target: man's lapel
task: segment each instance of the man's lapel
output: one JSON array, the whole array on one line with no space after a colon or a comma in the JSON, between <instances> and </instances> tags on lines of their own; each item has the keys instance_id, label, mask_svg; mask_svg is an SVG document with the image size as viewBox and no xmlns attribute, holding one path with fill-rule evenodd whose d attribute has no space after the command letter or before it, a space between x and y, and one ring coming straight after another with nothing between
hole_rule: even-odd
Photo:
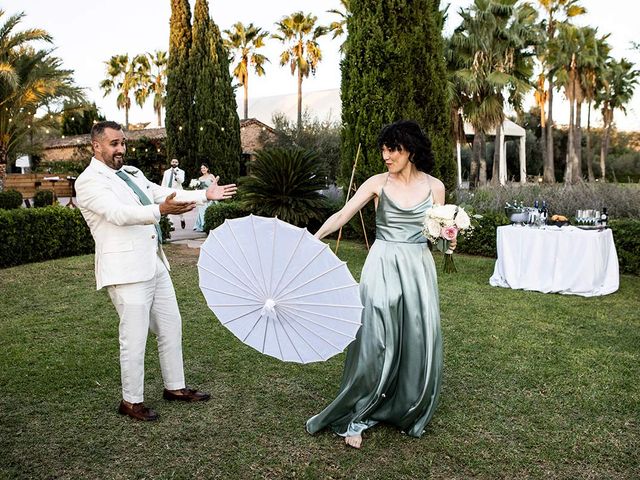
<instances>
[{"instance_id":1,"label":"man's lapel","mask_svg":"<svg viewBox=\"0 0 640 480\"><path fill-rule=\"evenodd\" d=\"M128 200L132 200L135 204L142 205L136 193L127 185L125 181L120 178L116 175L116 171L107 166L98 160L93 159L96 163L94 166L97 173L108 183L112 186L112 188L118 197L124 201ZM126 203L131 203L127 201Z\"/></svg>"}]
</instances>

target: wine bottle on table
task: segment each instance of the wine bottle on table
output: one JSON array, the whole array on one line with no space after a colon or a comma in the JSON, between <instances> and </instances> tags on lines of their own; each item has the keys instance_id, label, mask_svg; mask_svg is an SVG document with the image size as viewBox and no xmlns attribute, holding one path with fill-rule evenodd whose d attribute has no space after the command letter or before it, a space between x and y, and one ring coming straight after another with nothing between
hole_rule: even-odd
<instances>
[{"instance_id":1,"label":"wine bottle on table","mask_svg":"<svg viewBox=\"0 0 640 480\"><path fill-rule=\"evenodd\" d=\"M605 207L603 207L600 215L599 224L602 227L607 227L608 221L609 215L608 217L607 208Z\"/></svg>"},{"instance_id":2,"label":"wine bottle on table","mask_svg":"<svg viewBox=\"0 0 640 480\"><path fill-rule=\"evenodd\" d=\"M543 200L540 215L541 223L542 225L546 225L547 221L548 213L547 205L545 200Z\"/></svg>"},{"instance_id":3,"label":"wine bottle on table","mask_svg":"<svg viewBox=\"0 0 640 480\"><path fill-rule=\"evenodd\" d=\"M535 198L533 207L530 212L530 223L535 226L537 227L541 226L541 214L539 206L539 201Z\"/></svg>"}]
</instances>

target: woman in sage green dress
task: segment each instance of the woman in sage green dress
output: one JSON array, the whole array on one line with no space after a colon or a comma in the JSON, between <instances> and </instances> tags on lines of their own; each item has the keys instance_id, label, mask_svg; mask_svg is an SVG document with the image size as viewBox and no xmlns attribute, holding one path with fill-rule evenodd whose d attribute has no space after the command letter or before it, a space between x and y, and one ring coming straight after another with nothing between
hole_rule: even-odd
<instances>
[{"instance_id":1,"label":"woman in sage green dress","mask_svg":"<svg viewBox=\"0 0 640 480\"><path fill-rule=\"evenodd\" d=\"M360 280L360 293L364 307L361 327L354 341L348 348L341 385L337 396L324 410L307 421L306 428L312 434L329 427L344 438L347 445L360 449L363 431L380 422L395 425L410 436L420 437L436 409L441 382L443 360L438 291L435 265L426 239L421 232L426 210L435 204L444 204L445 192L443 183L429 174L434 164L430 142L416 122L404 120L385 126L377 141L388 172L373 176L365 181L343 209L330 217L314 236L320 239L337 230L351 219L369 200L374 200L376 207L376 239L367 257Z\"/></svg>"},{"instance_id":2,"label":"woman in sage green dress","mask_svg":"<svg viewBox=\"0 0 640 480\"><path fill-rule=\"evenodd\" d=\"M201 176L198 178L199 184L198 189L207 189L212 184L216 184L219 178L210 173L209 167L206 163L202 163L200 168L201 172ZM208 202L197 207L196 210L197 215L195 220L193 230L200 232L204 231L205 220L204 216L207 208L212 204L216 202L213 201L208 201Z\"/></svg>"}]
</instances>

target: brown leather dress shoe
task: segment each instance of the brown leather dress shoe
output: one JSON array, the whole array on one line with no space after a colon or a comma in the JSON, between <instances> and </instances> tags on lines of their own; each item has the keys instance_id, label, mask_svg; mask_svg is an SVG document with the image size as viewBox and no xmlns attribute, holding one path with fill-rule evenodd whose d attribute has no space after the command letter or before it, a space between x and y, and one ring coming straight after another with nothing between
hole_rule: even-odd
<instances>
[{"instance_id":1,"label":"brown leather dress shoe","mask_svg":"<svg viewBox=\"0 0 640 480\"><path fill-rule=\"evenodd\" d=\"M183 388L183 389L172 391L164 389L163 394L163 398L166 400L174 400L190 402L206 401L210 399L210 395L207 393L195 390L196 389Z\"/></svg>"},{"instance_id":2,"label":"brown leather dress shoe","mask_svg":"<svg viewBox=\"0 0 640 480\"><path fill-rule=\"evenodd\" d=\"M127 404L122 400L119 406L118 412L123 415L127 415L135 419L143 421L153 421L158 419L158 415L152 408L145 407L143 403Z\"/></svg>"}]
</instances>

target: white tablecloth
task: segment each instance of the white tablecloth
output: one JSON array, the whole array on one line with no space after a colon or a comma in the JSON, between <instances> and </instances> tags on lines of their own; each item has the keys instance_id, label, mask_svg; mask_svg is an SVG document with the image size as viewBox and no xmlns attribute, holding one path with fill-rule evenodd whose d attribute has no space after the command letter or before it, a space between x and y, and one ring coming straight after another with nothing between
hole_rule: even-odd
<instances>
[{"instance_id":1,"label":"white tablecloth","mask_svg":"<svg viewBox=\"0 0 640 480\"><path fill-rule=\"evenodd\" d=\"M615 292L619 287L619 274L618 259L611 230L583 230L572 226L535 228L519 226L502 226L497 228L497 259L493 274L490 280L490 285L517 289L532 290L548 293L576 294L586 297L604 295Z\"/></svg>"}]
</instances>

